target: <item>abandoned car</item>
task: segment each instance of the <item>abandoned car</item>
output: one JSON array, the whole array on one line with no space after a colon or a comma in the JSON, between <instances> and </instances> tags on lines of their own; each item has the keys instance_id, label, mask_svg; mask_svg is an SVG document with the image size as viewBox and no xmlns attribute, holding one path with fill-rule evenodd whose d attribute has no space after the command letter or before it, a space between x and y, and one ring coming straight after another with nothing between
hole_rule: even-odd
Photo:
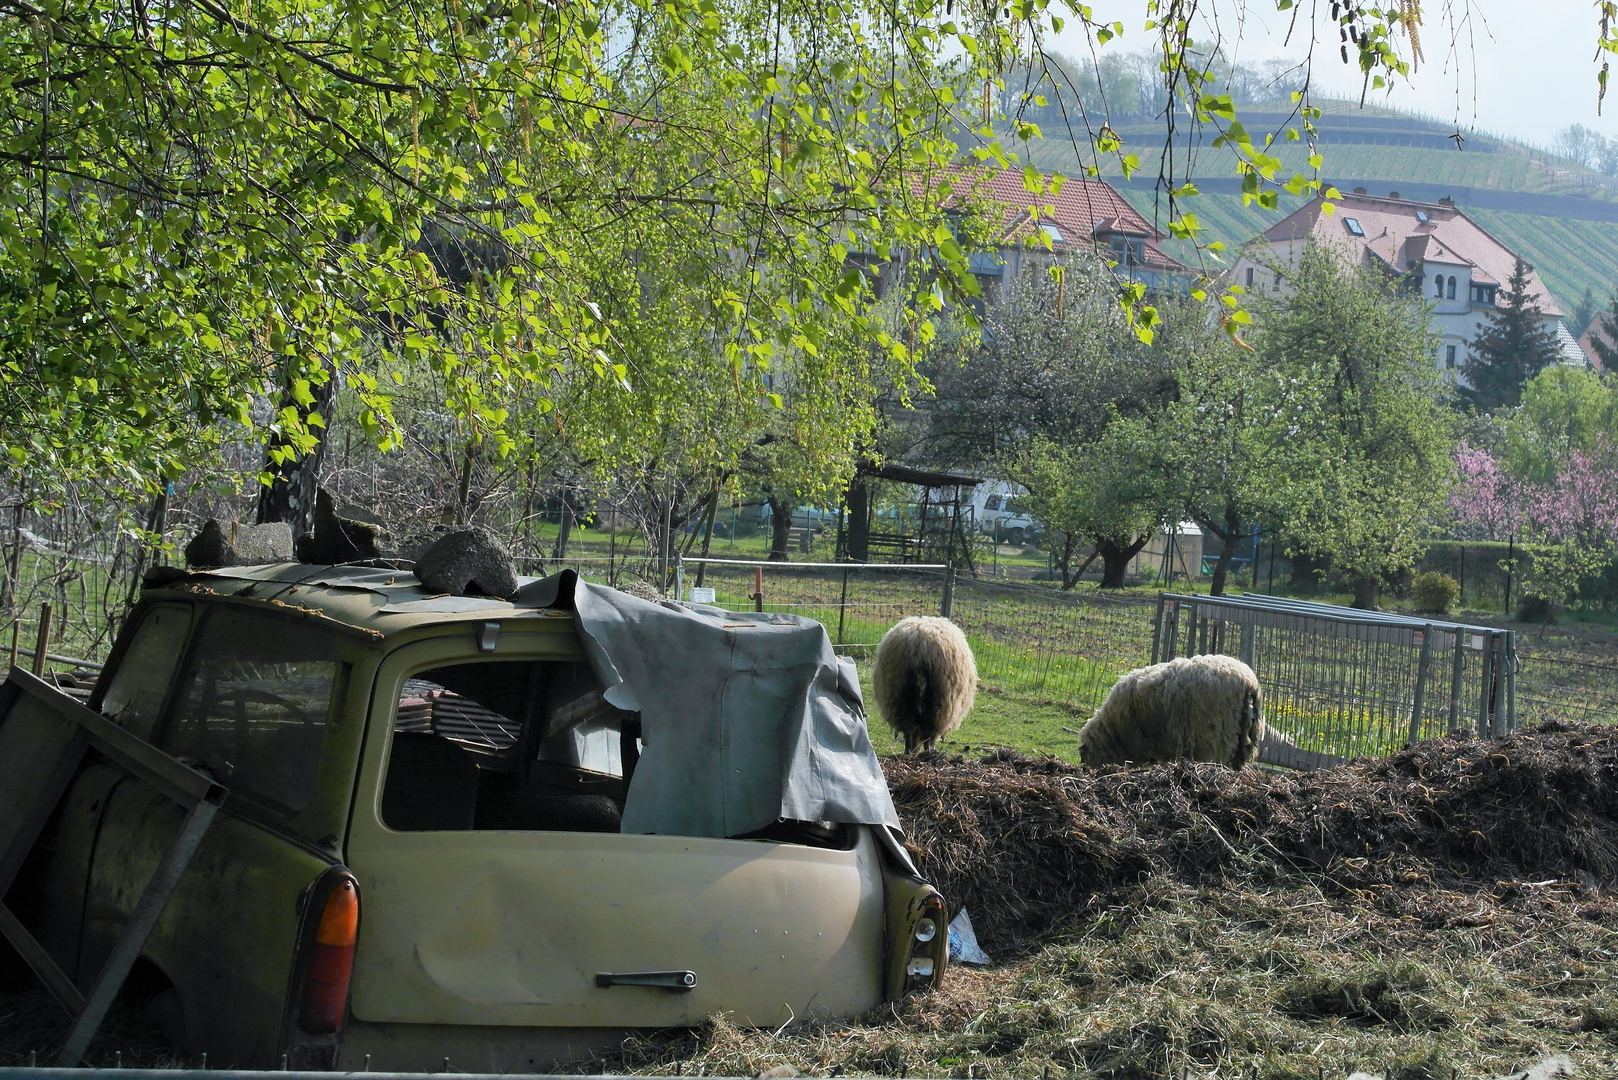
<instances>
[{"instance_id":1,"label":"abandoned car","mask_svg":"<svg viewBox=\"0 0 1618 1080\"><path fill-rule=\"evenodd\" d=\"M947 962L944 901L911 864L865 724L857 683L818 625L797 617L645 601L562 574L524 581L515 598L427 594L408 570L283 564L176 573L144 590L90 699L91 708L228 791L125 981L125 994L156 1016L182 1057L207 1053L209 1066L433 1070L534 1071L615 1045L631 1030L696 1024L718 1012L750 1026L860 1013L940 980ZM70 979L87 993L185 815L155 787L92 750L79 767L5 902Z\"/></svg>"}]
</instances>

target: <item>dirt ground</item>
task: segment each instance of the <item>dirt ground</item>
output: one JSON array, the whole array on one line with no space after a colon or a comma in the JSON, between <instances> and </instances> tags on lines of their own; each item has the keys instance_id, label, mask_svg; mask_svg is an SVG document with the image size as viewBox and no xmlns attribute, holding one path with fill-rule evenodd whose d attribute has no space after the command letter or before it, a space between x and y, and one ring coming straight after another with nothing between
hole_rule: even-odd
<instances>
[{"instance_id":1,"label":"dirt ground","mask_svg":"<svg viewBox=\"0 0 1618 1080\"><path fill-rule=\"evenodd\" d=\"M630 1041L619 1055L574 1064L574 1071L747 1077L782 1064L808 1075L999 1077L1252 1077L1318 1080L1360 1070L1409 1080L1499 1076L1556 1052L1570 1056L1582 1077L1618 1077L1618 834L1618 728L1549 725L1492 741L1453 739L1315 774L1288 774L1187 764L1093 770L1002 752L977 761L943 756L885 761L916 858L954 905L965 904L994 966L950 969L944 987L850 1021L805 1018L777 1032L742 1030L717 1017L696 1031L671 1031ZM26 1062L27 1053L59 1042L64 1023L36 992L0 995L0 1065ZM156 1064L165 1053L138 1016L125 1013L91 1056L97 1063Z\"/></svg>"}]
</instances>

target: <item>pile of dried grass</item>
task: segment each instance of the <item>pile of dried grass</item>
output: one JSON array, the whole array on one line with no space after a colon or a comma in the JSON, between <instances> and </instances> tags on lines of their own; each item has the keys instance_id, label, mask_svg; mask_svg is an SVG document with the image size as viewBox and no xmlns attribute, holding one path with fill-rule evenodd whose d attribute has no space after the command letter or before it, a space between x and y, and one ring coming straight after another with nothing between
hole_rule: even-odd
<instances>
[{"instance_id":1,"label":"pile of dried grass","mask_svg":"<svg viewBox=\"0 0 1618 1080\"><path fill-rule=\"evenodd\" d=\"M1233 772L1219 765L1184 763L1092 770L1000 751L977 763L938 754L886 760L889 783L920 867L955 906L966 906L990 951L1018 952L1150 878L1165 877L1193 884L1236 874L1249 883L1302 873L1319 878L1325 892L1372 902L1386 911L1418 911L1429 926L1446 926L1444 905L1412 901L1413 892L1475 889L1481 883L1553 879L1592 883L1618 879L1618 733L1608 727L1547 724L1497 740L1449 739L1426 743L1393 756L1316 773Z\"/></svg>"}]
</instances>

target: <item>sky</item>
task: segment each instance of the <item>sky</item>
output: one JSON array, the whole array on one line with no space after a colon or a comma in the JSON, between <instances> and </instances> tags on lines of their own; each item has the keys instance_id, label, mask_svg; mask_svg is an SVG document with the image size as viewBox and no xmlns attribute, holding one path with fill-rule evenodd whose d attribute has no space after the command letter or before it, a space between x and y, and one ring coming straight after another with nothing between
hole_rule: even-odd
<instances>
[{"instance_id":1,"label":"sky","mask_svg":"<svg viewBox=\"0 0 1618 1080\"><path fill-rule=\"evenodd\" d=\"M1590 0L1427 0L1421 32L1425 60L1404 86L1370 93L1366 101L1424 114L1442 121L1546 145L1566 126L1579 124L1618 139L1618 56L1610 57L1614 68L1604 116L1597 116L1596 7ZM1357 99L1361 86L1358 70L1340 63L1337 27L1331 20L1330 0L1298 0L1297 27L1292 28L1292 12L1276 12L1273 0L1201 0L1197 38L1209 41L1214 35L1211 12L1229 54L1239 61L1256 65L1273 58L1304 59L1311 11L1316 10L1321 27L1315 51L1314 83L1317 93ZM1152 34L1144 32L1145 0L1092 0L1095 19L1122 21L1126 34L1106 47L1135 53L1152 45ZM1090 49L1070 22L1054 45L1058 51L1085 56ZM1399 43L1408 56L1408 43L1400 34Z\"/></svg>"}]
</instances>

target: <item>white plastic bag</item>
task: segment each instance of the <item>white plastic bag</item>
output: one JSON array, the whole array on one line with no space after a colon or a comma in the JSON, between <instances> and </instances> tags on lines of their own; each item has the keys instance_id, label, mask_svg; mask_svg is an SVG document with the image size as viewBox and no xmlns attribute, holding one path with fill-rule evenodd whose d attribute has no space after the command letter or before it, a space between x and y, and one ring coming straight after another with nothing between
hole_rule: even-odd
<instances>
[{"instance_id":1,"label":"white plastic bag","mask_svg":"<svg viewBox=\"0 0 1618 1080\"><path fill-rule=\"evenodd\" d=\"M978 942L967 910L963 906L948 926L949 951L950 961L978 965L987 965L992 963L991 959L983 950Z\"/></svg>"}]
</instances>

